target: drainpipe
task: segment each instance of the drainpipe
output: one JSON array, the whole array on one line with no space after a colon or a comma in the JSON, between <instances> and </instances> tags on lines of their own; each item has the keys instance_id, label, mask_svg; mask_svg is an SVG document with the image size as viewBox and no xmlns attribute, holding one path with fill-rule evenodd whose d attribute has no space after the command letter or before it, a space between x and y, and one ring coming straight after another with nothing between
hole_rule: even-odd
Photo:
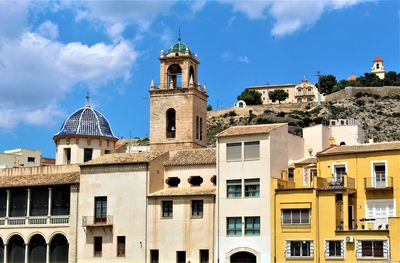
<instances>
[{"instance_id":1,"label":"drainpipe","mask_svg":"<svg viewBox=\"0 0 400 263\"><path fill-rule=\"evenodd\" d=\"M319 205L318 190L313 190L315 191L316 201L316 205L317 221L317 232L316 230L317 236L317 246L318 244L317 257L319 263L320 261L320 242L319 225Z\"/></svg>"},{"instance_id":2,"label":"drainpipe","mask_svg":"<svg viewBox=\"0 0 400 263\"><path fill-rule=\"evenodd\" d=\"M145 210L145 262L148 262L147 255L147 234L148 228L147 224L148 218L148 187L149 189L148 183L149 169L149 165L150 164L146 163L146 177L145 181L146 193Z\"/></svg>"},{"instance_id":3,"label":"drainpipe","mask_svg":"<svg viewBox=\"0 0 400 263\"><path fill-rule=\"evenodd\" d=\"M76 225L75 232L76 230L75 237L75 262L79 262L77 261L78 255L78 229L79 213L78 215L79 207L79 190L80 192L79 186L80 188L79 184L76 184L76 218Z\"/></svg>"},{"instance_id":4,"label":"drainpipe","mask_svg":"<svg viewBox=\"0 0 400 263\"><path fill-rule=\"evenodd\" d=\"M219 140L218 137L216 142L217 150L217 156L216 160L217 168L217 207L217 214L216 221L217 219L218 229L217 227L218 232L216 233L217 243L217 263L219 263L219 247L220 249L219 243L220 221L219 217L220 213L220 192L219 194L220 188L220 173L219 154Z\"/></svg>"},{"instance_id":5,"label":"drainpipe","mask_svg":"<svg viewBox=\"0 0 400 263\"><path fill-rule=\"evenodd\" d=\"M276 263L276 212L277 214L276 207L276 197L277 193L275 188L274 197L274 207L273 211L274 217L274 223L273 221L274 227L274 263Z\"/></svg>"}]
</instances>

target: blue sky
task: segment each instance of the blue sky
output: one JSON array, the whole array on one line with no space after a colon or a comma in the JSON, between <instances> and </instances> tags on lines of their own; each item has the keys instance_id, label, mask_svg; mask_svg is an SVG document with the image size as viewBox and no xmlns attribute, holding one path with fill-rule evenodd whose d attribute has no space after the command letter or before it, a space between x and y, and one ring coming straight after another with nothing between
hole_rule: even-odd
<instances>
[{"instance_id":1,"label":"blue sky","mask_svg":"<svg viewBox=\"0 0 400 263\"><path fill-rule=\"evenodd\" d=\"M381 55L387 70L400 71L400 1L325 0L291 1L236 1L232 0L208 1L23 1L0 1L0 151L13 148L41 149L45 157L54 157L55 147L52 138L68 115L84 105L86 92L90 91L92 104L108 118L115 133L121 137L148 137L149 117L148 89L152 79L159 83L159 54L161 49L167 50L177 39L179 26L182 33L182 40L200 57L199 79L202 84L206 83L210 102L215 109L233 106L237 96L245 87L259 84L298 83L305 77L314 82L317 69L323 74L333 74L341 80L353 73L360 76L371 69L373 57Z\"/></svg>"}]
</instances>

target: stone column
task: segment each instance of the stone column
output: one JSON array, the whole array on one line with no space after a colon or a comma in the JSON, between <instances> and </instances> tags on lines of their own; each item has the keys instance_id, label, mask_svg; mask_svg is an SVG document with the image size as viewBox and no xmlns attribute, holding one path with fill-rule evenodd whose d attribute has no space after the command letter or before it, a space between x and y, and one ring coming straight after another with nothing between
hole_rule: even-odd
<instances>
[{"instance_id":1,"label":"stone column","mask_svg":"<svg viewBox=\"0 0 400 263\"><path fill-rule=\"evenodd\" d=\"M10 190L6 190L7 194L6 207L6 216L5 225L9 224L8 223L9 212L10 202Z\"/></svg>"},{"instance_id":2,"label":"stone column","mask_svg":"<svg viewBox=\"0 0 400 263\"><path fill-rule=\"evenodd\" d=\"M3 257L4 255L3 260L3 262L5 263L9 262L7 260L8 251L7 250L7 244L4 244L4 252Z\"/></svg>"},{"instance_id":3,"label":"stone column","mask_svg":"<svg viewBox=\"0 0 400 263\"><path fill-rule=\"evenodd\" d=\"M50 261L50 243L46 243L46 263L49 263Z\"/></svg>"},{"instance_id":4,"label":"stone column","mask_svg":"<svg viewBox=\"0 0 400 263\"><path fill-rule=\"evenodd\" d=\"M28 261L29 258L28 255L29 257L29 245L27 244L25 244L25 258L24 262L27 263L28 263L29 259Z\"/></svg>"},{"instance_id":5,"label":"stone column","mask_svg":"<svg viewBox=\"0 0 400 263\"><path fill-rule=\"evenodd\" d=\"M52 201L52 188L48 188L49 191L48 196L48 216L47 223L50 224L51 211Z\"/></svg>"},{"instance_id":6,"label":"stone column","mask_svg":"<svg viewBox=\"0 0 400 263\"><path fill-rule=\"evenodd\" d=\"M27 203L26 218L26 223L28 226L29 222L30 208L31 193L31 189L27 189Z\"/></svg>"}]
</instances>

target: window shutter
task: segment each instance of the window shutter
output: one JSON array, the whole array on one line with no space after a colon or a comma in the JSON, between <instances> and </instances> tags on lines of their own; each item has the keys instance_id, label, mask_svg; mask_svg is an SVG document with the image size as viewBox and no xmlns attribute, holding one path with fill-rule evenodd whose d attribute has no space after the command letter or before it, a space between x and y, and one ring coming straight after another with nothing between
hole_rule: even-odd
<instances>
[{"instance_id":1,"label":"window shutter","mask_svg":"<svg viewBox=\"0 0 400 263\"><path fill-rule=\"evenodd\" d=\"M310 257L313 257L314 255L314 242L312 241L310 241Z\"/></svg>"},{"instance_id":2,"label":"window shutter","mask_svg":"<svg viewBox=\"0 0 400 263\"><path fill-rule=\"evenodd\" d=\"M227 161L241 161L241 155L242 143L228 143L227 146Z\"/></svg>"},{"instance_id":3,"label":"window shutter","mask_svg":"<svg viewBox=\"0 0 400 263\"><path fill-rule=\"evenodd\" d=\"M290 245L290 241L285 241L285 252L286 258L290 258L291 256Z\"/></svg>"},{"instance_id":4,"label":"window shutter","mask_svg":"<svg viewBox=\"0 0 400 263\"><path fill-rule=\"evenodd\" d=\"M384 257L385 258L389 258L389 247L388 242L386 239L383 243L383 249L384 255L383 253Z\"/></svg>"},{"instance_id":5,"label":"window shutter","mask_svg":"<svg viewBox=\"0 0 400 263\"><path fill-rule=\"evenodd\" d=\"M357 258L362 258L362 241L358 240L357 239L356 246L356 252Z\"/></svg>"},{"instance_id":6,"label":"window shutter","mask_svg":"<svg viewBox=\"0 0 400 263\"><path fill-rule=\"evenodd\" d=\"M340 244L341 244L341 255L340 253L341 257L344 257L344 251L345 247L344 249L345 244L346 243L342 240Z\"/></svg>"},{"instance_id":7,"label":"window shutter","mask_svg":"<svg viewBox=\"0 0 400 263\"><path fill-rule=\"evenodd\" d=\"M255 141L251 142L245 142L244 145L244 159L246 160L250 160L259 159L260 155L260 142L258 141Z\"/></svg>"},{"instance_id":8,"label":"window shutter","mask_svg":"<svg viewBox=\"0 0 400 263\"><path fill-rule=\"evenodd\" d=\"M329 258L329 241L326 241L325 239L324 246L324 250L325 258Z\"/></svg>"}]
</instances>

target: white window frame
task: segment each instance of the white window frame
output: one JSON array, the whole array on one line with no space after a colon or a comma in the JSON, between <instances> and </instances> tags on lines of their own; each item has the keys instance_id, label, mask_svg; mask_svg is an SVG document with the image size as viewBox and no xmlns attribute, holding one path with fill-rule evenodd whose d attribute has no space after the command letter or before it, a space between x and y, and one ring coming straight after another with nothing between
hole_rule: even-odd
<instances>
[{"instance_id":1,"label":"white window frame","mask_svg":"<svg viewBox=\"0 0 400 263\"><path fill-rule=\"evenodd\" d=\"M345 168L345 173L348 174L348 166L347 162L335 162L337 163L332 163L332 179L333 177L335 181L337 180L335 171L335 167L338 166L344 166Z\"/></svg>"},{"instance_id":2,"label":"white window frame","mask_svg":"<svg viewBox=\"0 0 400 263\"><path fill-rule=\"evenodd\" d=\"M345 257L346 248L345 250L346 243L345 239L341 239L334 238L330 239L325 239L324 246L324 250L325 258L328 259L344 259ZM341 249L342 255L340 256L329 256L329 242L331 242L332 241L340 241L341 243Z\"/></svg>"},{"instance_id":3,"label":"white window frame","mask_svg":"<svg viewBox=\"0 0 400 263\"><path fill-rule=\"evenodd\" d=\"M306 226L311 224L311 209L309 208L291 208L287 209L281 209L281 222L282 226L297 226L302 225ZM293 223L292 214L291 212L291 223L284 223L283 220L283 210L292 210L290 211L297 210L308 210L309 212L309 216L308 223ZM300 220L301 218L301 213L300 215Z\"/></svg>"},{"instance_id":4,"label":"white window frame","mask_svg":"<svg viewBox=\"0 0 400 263\"><path fill-rule=\"evenodd\" d=\"M289 239L284 241L285 243L285 258L290 259L313 259L314 257L314 240L310 239ZM310 256L291 256L291 252L290 248L291 242L310 242Z\"/></svg>"},{"instance_id":5,"label":"white window frame","mask_svg":"<svg viewBox=\"0 0 400 263\"><path fill-rule=\"evenodd\" d=\"M365 218L370 219L368 218L372 218L376 219L376 212L374 207L378 204L386 204L386 211L387 219L386 224L388 224L388 218L391 217L396 217L396 199L366 199L365 202ZM376 230L381 223L376 221L374 223L374 228L376 228ZM393 207L392 211L390 211L388 203L391 201L393 205ZM373 206L372 214L370 214L370 207ZM386 228L386 226L382 226L382 230ZM368 229L367 226L366 229Z\"/></svg>"},{"instance_id":6,"label":"white window frame","mask_svg":"<svg viewBox=\"0 0 400 263\"><path fill-rule=\"evenodd\" d=\"M357 239L356 242L356 258L359 259L388 259L390 254L390 244L388 239L370 238L364 238L360 239ZM371 256L373 257L366 256L362 256L362 242L365 241L383 241L383 257L377 257ZM387 251L385 251L385 244L387 248Z\"/></svg>"},{"instance_id":7,"label":"white window frame","mask_svg":"<svg viewBox=\"0 0 400 263\"><path fill-rule=\"evenodd\" d=\"M373 160L375 161L371 161L371 176L372 186L375 187L376 187L376 177L374 180L375 175L375 171L374 168L375 164L384 164L385 166L385 187L389 186L388 185L388 177L389 179L388 170L388 164L387 160Z\"/></svg>"}]
</instances>

